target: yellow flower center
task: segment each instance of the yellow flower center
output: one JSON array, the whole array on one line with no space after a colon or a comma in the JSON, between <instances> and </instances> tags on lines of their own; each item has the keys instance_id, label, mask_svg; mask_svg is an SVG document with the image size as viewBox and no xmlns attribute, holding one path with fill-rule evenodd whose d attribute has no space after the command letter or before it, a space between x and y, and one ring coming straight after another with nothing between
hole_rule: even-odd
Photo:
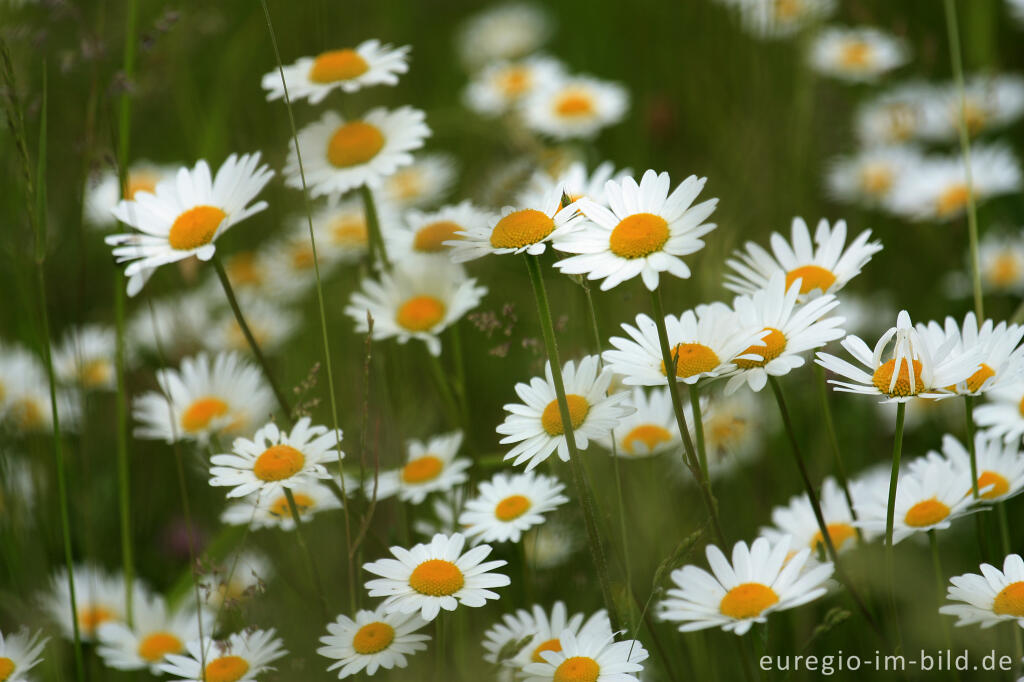
<instances>
[{"instance_id":1,"label":"yellow flower center","mask_svg":"<svg viewBox=\"0 0 1024 682\"><path fill-rule=\"evenodd\" d=\"M389 185L393 194L399 199L408 201L420 195L425 190L425 183L420 169L414 166L397 171L390 179Z\"/></svg>"},{"instance_id":2,"label":"yellow flower center","mask_svg":"<svg viewBox=\"0 0 1024 682\"><path fill-rule=\"evenodd\" d=\"M589 657L581 656L577 656L565 659L554 672L553 682L596 682L600 673L600 666L595 660Z\"/></svg>"},{"instance_id":3,"label":"yellow flower center","mask_svg":"<svg viewBox=\"0 0 1024 682\"><path fill-rule=\"evenodd\" d=\"M994 599L992 607L993 614L1001 615L1010 615L1016 617L1024 617L1024 581L1018 581L1008 585L999 592Z\"/></svg>"},{"instance_id":4,"label":"yellow flower center","mask_svg":"<svg viewBox=\"0 0 1024 682\"><path fill-rule=\"evenodd\" d=\"M1017 282L1020 277L1020 267L1016 258L1010 253L1001 253L996 258L991 267L989 274L989 278L996 287L1007 287Z\"/></svg>"},{"instance_id":5,"label":"yellow flower center","mask_svg":"<svg viewBox=\"0 0 1024 682\"><path fill-rule=\"evenodd\" d=\"M79 610L78 616L80 629L87 635L93 635L100 625L117 619L116 613L112 610L102 605L97 605L93 606L88 606Z\"/></svg>"},{"instance_id":6,"label":"yellow flower center","mask_svg":"<svg viewBox=\"0 0 1024 682\"><path fill-rule=\"evenodd\" d=\"M824 293L836 282L836 276L830 271L822 267L815 265L804 265L796 268L788 272L786 276L786 285L787 291L797 279L801 280L800 294L806 294L819 288Z\"/></svg>"},{"instance_id":7,"label":"yellow flower center","mask_svg":"<svg viewBox=\"0 0 1024 682\"><path fill-rule=\"evenodd\" d=\"M576 91L572 91L559 96L555 104L555 110L558 115L571 118L588 116L593 114L595 109L593 99L588 92Z\"/></svg>"},{"instance_id":8,"label":"yellow flower center","mask_svg":"<svg viewBox=\"0 0 1024 682\"><path fill-rule=\"evenodd\" d=\"M670 432L662 426L655 424L642 424L635 427L627 433L622 442L623 448L628 454L636 454L636 445L641 444L645 446L648 453L654 450L659 444L670 441L672 437Z\"/></svg>"},{"instance_id":9,"label":"yellow flower center","mask_svg":"<svg viewBox=\"0 0 1024 682\"><path fill-rule=\"evenodd\" d=\"M649 213L638 213L626 217L613 229L609 240L610 250L615 254L623 258L632 259L644 257L661 250L669 238L670 234L667 221L660 216Z\"/></svg>"},{"instance_id":10,"label":"yellow flower center","mask_svg":"<svg viewBox=\"0 0 1024 682\"><path fill-rule=\"evenodd\" d=\"M109 362L104 359L95 359L84 364L81 368L79 374L81 383L86 387L97 387L105 384L110 380L113 371Z\"/></svg>"},{"instance_id":11,"label":"yellow flower center","mask_svg":"<svg viewBox=\"0 0 1024 682\"><path fill-rule=\"evenodd\" d=\"M130 173L127 182L127 189L126 198L133 200L136 198L136 194L140 192L154 193L158 178L153 174L143 171Z\"/></svg>"},{"instance_id":12,"label":"yellow flower center","mask_svg":"<svg viewBox=\"0 0 1024 682\"><path fill-rule=\"evenodd\" d=\"M720 602L719 610L725 616L739 620L757 617L766 609L779 601L778 595L769 587L760 583L742 583L729 590Z\"/></svg>"},{"instance_id":13,"label":"yellow flower center","mask_svg":"<svg viewBox=\"0 0 1024 682\"><path fill-rule=\"evenodd\" d=\"M496 84L498 89L508 98L514 98L520 96L530 88L532 80L529 69L521 66L511 66L502 71L496 78Z\"/></svg>"},{"instance_id":14,"label":"yellow flower center","mask_svg":"<svg viewBox=\"0 0 1024 682\"><path fill-rule=\"evenodd\" d=\"M24 398L13 403L10 408L10 414L13 421L23 430L33 430L41 428L44 423L44 418L43 405L39 402L31 398Z\"/></svg>"},{"instance_id":15,"label":"yellow flower center","mask_svg":"<svg viewBox=\"0 0 1024 682\"><path fill-rule=\"evenodd\" d=\"M268 513L279 518L290 518L291 514L289 504L286 496L282 495L272 504L268 508ZM315 502L310 496L299 492L295 492L293 497L297 510L301 516L305 514L315 506Z\"/></svg>"},{"instance_id":16,"label":"yellow flower center","mask_svg":"<svg viewBox=\"0 0 1024 682\"><path fill-rule=\"evenodd\" d=\"M1021 415L1024 416L1024 397L1022 397L1022 398L1018 405L1018 410Z\"/></svg>"},{"instance_id":17,"label":"yellow flower center","mask_svg":"<svg viewBox=\"0 0 1024 682\"><path fill-rule=\"evenodd\" d=\"M420 228L414 236L413 248L417 251L431 253L446 251L449 247L444 245L445 241L461 239L456 233L463 230L462 226L452 221L443 220L431 223Z\"/></svg>"},{"instance_id":18,"label":"yellow flower center","mask_svg":"<svg viewBox=\"0 0 1024 682\"><path fill-rule=\"evenodd\" d=\"M312 269L314 265L314 253L312 247L306 243L295 244L291 247L290 258L292 267L297 270L305 270Z\"/></svg>"},{"instance_id":19,"label":"yellow flower center","mask_svg":"<svg viewBox=\"0 0 1024 682\"><path fill-rule=\"evenodd\" d=\"M278 444L266 449L257 459L253 467L253 472L256 477L264 481L270 482L288 479L303 469L305 462L305 457L303 453L290 445Z\"/></svg>"},{"instance_id":20,"label":"yellow flower center","mask_svg":"<svg viewBox=\"0 0 1024 682\"><path fill-rule=\"evenodd\" d=\"M444 467L444 462L438 457L434 455L426 455L409 461L402 469L401 476L403 482L413 484L420 484L434 479L439 476Z\"/></svg>"},{"instance_id":21,"label":"yellow flower center","mask_svg":"<svg viewBox=\"0 0 1024 682\"><path fill-rule=\"evenodd\" d=\"M872 61L872 48L868 43L861 41L847 41L841 48L839 58L840 65L852 69L860 69L869 66Z\"/></svg>"},{"instance_id":22,"label":"yellow flower center","mask_svg":"<svg viewBox=\"0 0 1024 682\"><path fill-rule=\"evenodd\" d=\"M774 9L776 17L783 19L791 19L799 15L802 9L802 4L801 0L775 0Z\"/></svg>"},{"instance_id":23,"label":"yellow flower center","mask_svg":"<svg viewBox=\"0 0 1024 682\"><path fill-rule=\"evenodd\" d=\"M139 643L137 652L140 657L148 662L153 663L160 661L169 653L180 653L184 647L182 642L176 635L166 632L157 632L146 637Z\"/></svg>"},{"instance_id":24,"label":"yellow flower center","mask_svg":"<svg viewBox=\"0 0 1024 682\"><path fill-rule=\"evenodd\" d=\"M455 564L449 561L438 559L432 559L419 564L410 575L409 582L410 586L419 593L431 596L449 596L459 591L464 586L465 580L463 573Z\"/></svg>"},{"instance_id":25,"label":"yellow flower center","mask_svg":"<svg viewBox=\"0 0 1024 682\"><path fill-rule=\"evenodd\" d=\"M366 122L357 120L341 125L332 136L328 144L327 157L331 164L339 168L347 168L368 162L378 154L385 144L385 139L379 128Z\"/></svg>"},{"instance_id":26,"label":"yellow flower center","mask_svg":"<svg viewBox=\"0 0 1024 682\"><path fill-rule=\"evenodd\" d=\"M684 378L712 371L721 364L717 354L708 346L698 343L683 343L676 346L671 353L672 358L676 359L676 378ZM667 376L667 372L663 361L661 367L661 372Z\"/></svg>"},{"instance_id":27,"label":"yellow flower center","mask_svg":"<svg viewBox=\"0 0 1024 682\"><path fill-rule=\"evenodd\" d=\"M546 651L561 652L562 648L560 640L556 638L554 639L550 639L538 645L534 650L530 659L534 662L544 662L544 660L541 653Z\"/></svg>"},{"instance_id":28,"label":"yellow flower center","mask_svg":"<svg viewBox=\"0 0 1024 682\"><path fill-rule=\"evenodd\" d=\"M355 51L351 49L343 49L325 52L316 57L309 73L309 80L319 83L329 83L353 79L367 72L369 66L365 59Z\"/></svg>"},{"instance_id":29,"label":"yellow flower center","mask_svg":"<svg viewBox=\"0 0 1024 682\"><path fill-rule=\"evenodd\" d=\"M948 187L939 194L936 207L937 213L940 217L948 216L961 210L965 207L969 198L969 194L966 184L958 183Z\"/></svg>"},{"instance_id":30,"label":"yellow flower center","mask_svg":"<svg viewBox=\"0 0 1024 682\"><path fill-rule=\"evenodd\" d=\"M3 682L9 679L15 670L15 664L10 658L4 657L0 657L0 682Z\"/></svg>"},{"instance_id":31,"label":"yellow flower center","mask_svg":"<svg viewBox=\"0 0 1024 682\"><path fill-rule=\"evenodd\" d=\"M511 213L501 219L495 226L492 232L490 240L491 245L496 248L521 248L541 241L553 231L555 226L553 219L542 212L534 209L522 209Z\"/></svg>"},{"instance_id":32,"label":"yellow flower center","mask_svg":"<svg viewBox=\"0 0 1024 682\"><path fill-rule=\"evenodd\" d=\"M378 653L388 648L395 638L395 630L391 625L378 621L363 626L354 634L352 645L357 654L368 655Z\"/></svg>"},{"instance_id":33,"label":"yellow flower center","mask_svg":"<svg viewBox=\"0 0 1024 682\"><path fill-rule=\"evenodd\" d=\"M219 226L226 217L226 213L218 207L206 205L201 205L192 208L182 213L174 220L167 237L169 245L175 250L193 250L210 243L213 239Z\"/></svg>"},{"instance_id":34,"label":"yellow flower center","mask_svg":"<svg viewBox=\"0 0 1024 682\"><path fill-rule=\"evenodd\" d=\"M984 109L969 102L964 105L963 114L968 132L972 136L981 132L987 123L987 115ZM959 118L959 110L957 114Z\"/></svg>"},{"instance_id":35,"label":"yellow flower center","mask_svg":"<svg viewBox=\"0 0 1024 682\"><path fill-rule=\"evenodd\" d=\"M1009 492L1010 484L1006 478L997 472L986 470L979 477L977 483L979 490L983 489L987 486L993 486L990 490L981 494L982 498L990 500L998 498Z\"/></svg>"},{"instance_id":36,"label":"yellow flower center","mask_svg":"<svg viewBox=\"0 0 1024 682\"><path fill-rule=\"evenodd\" d=\"M551 436L564 435L564 428L557 398L545 407L541 417L541 422L544 429ZM566 399L569 412L569 420L574 430L578 429L584 422L589 412L590 406L585 397L575 394L567 394Z\"/></svg>"},{"instance_id":37,"label":"yellow flower center","mask_svg":"<svg viewBox=\"0 0 1024 682\"><path fill-rule=\"evenodd\" d=\"M908 363L905 359L901 361L899 372L894 386L892 382L895 364L895 359L890 359L878 367L873 374L872 381L875 387L882 393L890 397L906 397L918 394L926 388L921 376L922 368L921 362L917 360L912 361L914 377L914 385L911 389Z\"/></svg>"},{"instance_id":38,"label":"yellow flower center","mask_svg":"<svg viewBox=\"0 0 1024 682\"><path fill-rule=\"evenodd\" d=\"M832 523L826 525L829 537L832 541L833 545L837 551L841 549L845 542L856 536L856 532L850 524L846 523ZM816 550L823 545L823 537L820 530L814 534L811 545Z\"/></svg>"},{"instance_id":39,"label":"yellow flower center","mask_svg":"<svg viewBox=\"0 0 1024 682\"><path fill-rule=\"evenodd\" d=\"M236 682L244 677L249 670L250 666L248 662L241 657L232 655L218 658L207 664L205 668L204 676L205 682Z\"/></svg>"},{"instance_id":40,"label":"yellow flower center","mask_svg":"<svg viewBox=\"0 0 1024 682\"><path fill-rule=\"evenodd\" d=\"M227 262L225 266L232 284L243 286L257 286L263 282L263 275L254 252L246 251L234 255Z\"/></svg>"},{"instance_id":41,"label":"yellow flower center","mask_svg":"<svg viewBox=\"0 0 1024 682\"><path fill-rule=\"evenodd\" d=\"M769 332L762 340L765 345L752 345L743 351L740 355L752 354L762 356L763 360L747 360L739 359L735 361L736 366L746 369L758 367L763 367L770 361L776 358L785 350L787 342L785 335L778 329L771 327L766 327L763 331Z\"/></svg>"},{"instance_id":42,"label":"yellow flower center","mask_svg":"<svg viewBox=\"0 0 1024 682\"><path fill-rule=\"evenodd\" d=\"M227 414L229 409L227 403L218 398L208 396L194 401L183 413L181 419L181 426L187 433L197 433L208 428L212 420Z\"/></svg>"},{"instance_id":43,"label":"yellow flower center","mask_svg":"<svg viewBox=\"0 0 1024 682\"><path fill-rule=\"evenodd\" d=\"M365 220L360 216L354 216L346 215L335 220L331 225L330 233L334 244L341 246L365 246L368 242L368 232Z\"/></svg>"},{"instance_id":44,"label":"yellow flower center","mask_svg":"<svg viewBox=\"0 0 1024 682\"><path fill-rule=\"evenodd\" d=\"M423 295L407 299L398 309L396 316L396 322L406 330L414 332L422 332L430 330L443 320L446 312L446 307L444 302L432 296Z\"/></svg>"},{"instance_id":45,"label":"yellow flower center","mask_svg":"<svg viewBox=\"0 0 1024 682\"><path fill-rule=\"evenodd\" d=\"M865 167L861 172L861 184L864 191L868 194L878 196L886 194L891 188L893 183L893 176L890 168L880 164Z\"/></svg>"},{"instance_id":46,"label":"yellow flower center","mask_svg":"<svg viewBox=\"0 0 1024 682\"><path fill-rule=\"evenodd\" d=\"M502 499L495 507L495 516L500 520L506 522L511 521L521 516L529 510L532 505L531 500L525 496L517 494Z\"/></svg>"},{"instance_id":47,"label":"yellow flower center","mask_svg":"<svg viewBox=\"0 0 1024 682\"><path fill-rule=\"evenodd\" d=\"M985 363L981 363L979 369L966 380L966 386L969 392L976 392L981 389L985 382L996 374L995 370ZM949 388L953 391L953 386Z\"/></svg>"},{"instance_id":48,"label":"yellow flower center","mask_svg":"<svg viewBox=\"0 0 1024 682\"><path fill-rule=\"evenodd\" d=\"M914 505L906 512L904 521L909 526L918 528L930 526L938 523L947 518L950 512L950 508L945 504L933 497L933 498L919 502Z\"/></svg>"}]
</instances>

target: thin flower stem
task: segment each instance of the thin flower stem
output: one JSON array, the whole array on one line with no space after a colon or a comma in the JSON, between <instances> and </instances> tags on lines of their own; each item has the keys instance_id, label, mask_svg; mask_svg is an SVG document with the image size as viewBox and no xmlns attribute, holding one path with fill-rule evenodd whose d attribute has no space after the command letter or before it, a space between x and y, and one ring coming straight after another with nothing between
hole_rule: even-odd
<instances>
[{"instance_id":1,"label":"thin flower stem","mask_svg":"<svg viewBox=\"0 0 1024 682\"><path fill-rule=\"evenodd\" d=\"M597 524L596 506L587 483L580 454L577 450L574 431L562 376L562 366L559 358L548 298L538 257L526 254L525 259L536 300L542 331L563 427L563 433L570 455L570 461L574 481L583 514L593 561L604 603L609 615L613 631L617 631L621 622L613 597L605 550Z\"/></svg>"},{"instance_id":2,"label":"thin flower stem","mask_svg":"<svg viewBox=\"0 0 1024 682\"><path fill-rule=\"evenodd\" d=\"M944 9L949 43L950 57L955 86L960 97L960 109L957 123L960 149L963 158L967 195L967 204L966 209L972 277L972 284L974 303L974 309L979 325L984 321L983 299L978 242L978 227L976 206L970 160L970 141L966 118L967 109L960 42L955 0L944 0Z\"/></svg>"},{"instance_id":3,"label":"thin flower stem","mask_svg":"<svg viewBox=\"0 0 1024 682\"><path fill-rule=\"evenodd\" d=\"M977 457L975 443L975 427L973 417L973 396L964 394L965 421L967 445L971 476L971 491L975 501L980 499L978 483L979 478L977 464ZM974 514L975 531L980 555L983 562L988 556L988 549L986 539L984 518L982 514Z\"/></svg>"},{"instance_id":4,"label":"thin flower stem","mask_svg":"<svg viewBox=\"0 0 1024 682\"><path fill-rule=\"evenodd\" d=\"M902 645L896 602L895 587L895 574L893 536L895 503L900 467L906 403L900 401L897 405L897 418L892 457L892 464L888 496L886 520L885 547L887 572L889 583L889 593L893 622L897 632L898 642Z\"/></svg>"},{"instance_id":5,"label":"thin flower stem","mask_svg":"<svg viewBox=\"0 0 1024 682\"><path fill-rule=\"evenodd\" d=\"M710 481L708 464L706 450L702 411L700 404L700 397L697 383L688 386L688 392L693 420L697 454L702 475L710 487Z\"/></svg>"},{"instance_id":6,"label":"thin flower stem","mask_svg":"<svg viewBox=\"0 0 1024 682\"><path fill-rule=\"evenodd\" d=\"M849 484L849 480L843 460L830 405L824 369L814 362L814 368L819 388L819 400L823 409L825 424L834 458L836 469L836 476L842 489L851 517L855 522L858 518ZM862 533L859 526L856 530L858 539L862 539Z\"/></svg>"},{"instance_id":7,"label":"thin flower stem","mask_svg":"<svg viewBox=\"0 0 1024 682\"><path fill-rule=\"evenodd\" d=\"M707 511L716 540L723 549L727 549L727 543L718 518L717 503L713 495L707 478L703 475L685 418L684 410L678 390L678 381L667 379L667 383L684 448L684 462L697 482ZM678 357L673 355L670 349L667 331L664 321L665 317L663 304L661 299L660 288L656 288L651 294L654 319L658 332L666 377L675 377Z\"/></svg>"},{"instance_id":8,"label":"thin flower stem","mask_svg":"<svg viewBox=\"0 0 1024 682\"><path fill-rule=\"evenodd\" d=\"M468 424L462 424L462 412L447 379L439 358L428 351L428 365L430 369L432 377L442 398L449 420L453 426L461 426L468 431Z\"/></svg>"},{"instance_id":9,"label":"thin flower stem","mask_svg":"<svg viewBox=\"0 0 1024 682\"><path fill-rule=\"evenodd\" d=\"M371 253L375 253L375 257L386 270L390 270L391 266L379 222L377 209L371 189L364 184L360 189L360 193L364 208L368 231L368 236Z\"/></svg>"},{"instance_id":10,"label":"thin flower stem","mask_svg":"<svg viewBox=\"0 0 1024 682\"><path fill-rule=\"evenodd\" d=\"M874 632L884 641L885 638L877 622L858 593L842 565L822 511L818 497L807 470L780 383L776 377L770 375L768 379L778 406L791 447L792 452L814 514L829 558L835 567L836 576L847 589L860 612Z\"/></svg>"},{"instance_id":11,"label":"thin flower stem","mask_svg":"<svg viewBox=\"0 0 1024 682\"><path fill-rule=\"evenodd\" d=\"M285 396L275 379L267 361L249 327L239 306L227 274L217 254L211 259L229 304L248 344L261 367L270 386L286 419L290 421L292 417L292 412Z\"/></svg>"},{"instance_id":12,"label":"thin flower stem","mask_svg":"<svg viewBox=\"0 0 1024 682\"><path fill-rule=\"evenodd\" d=\"M305 541L302 529L302 522L292 491L288 488L283 488L284 492L295 526L296 539L306 558L323 613L324 619L329 619L329 612L320 572L310 548Z\"/></svg>"},{"instance_id":13,"label":"thin flower stem","mask_svg":"<svg viewBox=\"0 0 1024 682\"><path fill-rule=\"evenodd\" d=\"M351 524L342 458L343 454L340 445L342 440L332 368L332 357L327 329L326 312L315 235L312 220L312 210L304 172L304 167L297 136L297 127L275 33L266 0L261 0L278 69L281 79L286 107L302 185L303 197L312 253L324 356L332 418L332 425L337 437L338 462L343 500L343 511L346 547L351 547ZM350 580L350 606L355 612L357 595L352 577L356 569L350 559L348 569Z\"/></svg>"}]
</instances>

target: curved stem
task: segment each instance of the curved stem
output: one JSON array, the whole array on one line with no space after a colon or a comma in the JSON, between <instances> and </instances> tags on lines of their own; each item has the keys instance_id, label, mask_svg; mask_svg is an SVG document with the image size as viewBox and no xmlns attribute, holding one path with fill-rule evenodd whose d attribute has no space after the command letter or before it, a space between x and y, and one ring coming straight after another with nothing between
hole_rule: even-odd
<instances>
[{"instance_id":1,"label":"curved stem","mask_svg":"<svg viewBox=\"0 0 1024 682\"><path fill-rule=\"evenodd\" d=\"M843 460L830 405L824 369L816 363L813 364L819 388L819 399L822 405L825 423L836 467L836 475L844 494L851 517L856 522L858 518L849 484L849 480ZM861 530L857 528L858 539L862 538Z\"/></svg>"},{"instance_id":2,"label":"curved stem","mask_svg":"<svg viewBox=\"0 0 1024 682\"><path fill-rule=\"evenodd\" d=\"M693 420L697 455L702 475L706 481L710 482L708 464L705 443L705 438L702 411L700 404L699 390L696 383L688 386L688 392Z\"/></svg>"}]
</instances>

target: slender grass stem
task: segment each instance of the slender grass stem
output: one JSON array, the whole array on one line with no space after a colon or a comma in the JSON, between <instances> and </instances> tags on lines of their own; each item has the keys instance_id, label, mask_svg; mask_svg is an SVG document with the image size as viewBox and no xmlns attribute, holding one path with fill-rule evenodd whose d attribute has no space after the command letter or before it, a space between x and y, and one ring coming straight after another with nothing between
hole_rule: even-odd
<instances>
[{"instance_id":1,"label":"slender grass stem","mask_svg":"<svg viewBox=\"0 0 1024 682\"><path fill-rule=\"evenodd\" d=\"M378 214L372 191L368 186L364 185L360 189L360 195L363 203L368 232L368 236L371 252L385 270L390 270L391 264L388 258L386 247L380 227Z\"/></svg>"},{"instance_id":2,"label":"slender grass stem","mask_svg":"<svg viewBox=\"0 0 1024 682\"><path fill-rule=\"evenodd\" d=\"M703 475L685 418L682 402L678 390L678 382L668 378L667 383L677 423L684 446L684 462L697 482L707 511L716 540L723 549L727 549L727 543L718 518L717 503L712 493L708 479ZM670 349L660 288L656 288L651 294L654 319L659 337L666 377L676 377L676 371L678 356L674 356Z\"/></svg>"},{"instance_id":3,"label":"slender grass stem","mask_svg":"<svg viewBox=\"0 0 1024 682\"><path fill-rule=\"evenodd\" d=\"M978 242L979 242L976 203L974 195L973 182L970 158L970 141L967 123L967 109L959 34L955 0L944 0L944 10L949 43L950 57L954 83L960 98L960 109L957 124L960 149L963 158L967 195L967 204L966 209L972 277L972 284L974 303L974 309L979 325L984 321L984 314Z\"/></svg>"},{"instance_id":4,"label":"slender grass stem","mask_svg":"<svg viewBox=\"0 0 1024 682\"><path fill-rule=\"evenodd\" d=\"M462 425L464 429L468 430L468 424L463 424L463 413L459 406L451 387L446 377L445 372L438 357L427 351L428 359L428 365L430 369L432 377L440 394L450 421L453 426Z\"/></svg>"},{"instance_id":5,"label":"slender grass stem","mask_svg":"<svg viewBox=\"0 0 1024 682\"><path fill-rule=\"evenodd\" d=\"M813 363L819 389L819 400L822 406L825 424L831 448L833 453L836 470L836 476L842 489L851 517L854 521L858 519L839 443L830 405L824 369L819 364ZM862 538L861 530L856 528L858 539Z\"/></svg>"},{"instance_id":6,"label":"slender grass stem","mask_svg":"<svg viewBox=\"0 0 1024 682\"><path fill-rule=\"evenodd\" d=\"M597 524L596 506L586 480L581 457L577 447L562 375L562 366L559 358L549 303L538 257L526 254L525 259L537 305L539 317L563 427L563 432L570 455L570 462L575 485L583 513L589 545L604 603L609 615L613 631L617 631L621 622L613 597L605 550Z\"/></svg>"},{"instance_id":7,"label":"slender grass stem","mask_svg":"<svg viewBox=\"0 0 1024 682\"><path fill-rule=\"evenodd\" d=\"M283 488L290 512L295 524L295 532L297 541L306 558L314 587L317 593L324 618L329 620L329 611L319 569L314 557L304 537L301 517L292 491L288 488Z\"/></svg>"},{"instance_id":8,"label":"slender grass stem","mask_svg":"<svg viewBox=\"0 0 1024 682\"><path fill-rule=\"evenodd\" d=\"M902 644L896 602L893 533L896 495L899 477L906 404L900 401L897 405L897 418L892 457L892 464L889 487L886 518L885 551L887 572L889 584L889 595L893 621L901 646Z\"/></svg>"},{"instance_id":9,"label":"slender grass stem","mask_svg":"<svg viewBox=\"0 0 1024 682\"><path fill-rule=\"evenodd\" d=\"M836 575L846 588L861 614L878 637L884 641L885 638L876 620L866 606L840 562L838 553L833 541L816 492L809 475L780 383L776 377L769 375L769 382L778 406L791 447L792 452L817 523L828 556L835 568Z\"/></svg>"},{"instance_id":10,"label":"slender grass stem","mask_svg":"<svg viewBox=\"0 0 1024 682\"><path fill-rule=\"evenodd\" d=\"M693 420L696 445L696 450L702 475L710 487L710 481L708 464L706 450L702 411L700 404L700 400L699 389L697 384L688 385L688 392Z\"/></svg>"}]
</instances>

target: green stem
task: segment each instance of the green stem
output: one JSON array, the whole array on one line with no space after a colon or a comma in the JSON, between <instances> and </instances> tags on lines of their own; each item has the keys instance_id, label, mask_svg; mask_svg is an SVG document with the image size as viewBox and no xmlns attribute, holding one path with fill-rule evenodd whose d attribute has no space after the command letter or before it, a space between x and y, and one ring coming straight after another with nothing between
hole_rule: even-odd
<instances>
[{"instance_id":1,"label":"green stem","mask_svg":"<svg viewBox=\"0 0 1024 682\"><path fill-rule=\"evenodd\" d=\"M693 384L688 386L688 392L693 420L697 454L702 475L710 487L710 481L708 464L706 451L703 421L698 385Z\"/></svg>"},{"instance_id":2,"label":"green stem","mask_svg":"<svg viewBox=\"0 0 1024 682\"><path fill-rule=\"evenodd\" d=\"M284 492L295 526L296 539L306 558L314 586L316 590L325 620L329 618L329 612L320 572L313 555L305 541L302 529L302 522L292 491L288 488L283 488Z\"/></svg>"},{"instance_id":3,"label":"green stem","mask_svg":"<svg viewBox=\"0 0 1024 682\"><path fill-rule=\"evenodd\" d=\"M359 188L364 208L367 225L370 249L385 270L390 270L391 266L387 253L386 247L380 227L378 214L372 192L368 186L364 185Z\"/></svg>"},{"instance_id":4,"label":"green stem","mask_svg":"<svg viewBox=\"0 0 1024 682\"><path fill-rule=\"evenodd\" d=\"M964 394L965 421L967 445L971 477L971 491L976 504L980 497L978 482L979 478L975 442L975 429L973 417L973 396ZM988 556L988 551L986 539L985 526L982 514L974 514L974 522L980 555L983 562Z\"/></svg>"},{"instance_id":5,"label":"green stem","mask_svg":"<svg viewBox=\"0 0 1024 682\"><path fill-rule=\"evenodd\" d=\"M937 594L939 603L941 604L945 595L945 589L946 580L942 569L941 560L936 537L935 530L931 529L927 533L929 540L931 555L935 577ZM952 650L952 642L950 629L948 621L944 618L940 621L947 650ZM959 673L955 670L950 670L950 677L954 679L959 679Z\"/></svg>"},{"instance_id":6,"label":"green stem","mask_svg":"<svg viewBox=\"0 0 1024 682\"><path fill-rule=\"evenodd\" d=\"M906 403L900 401L897 405L897 419L892 456L892 464L889 487L886 520L885 547L890 600L893 622L896 629L901 649L902 645L896 602L894 554L893 537L895 503L900 467Z\"/></svg>"},{"instance_id":7,"label":"green stem","mask_svg":"<svg viewBox=\"0 0 1024 682\"><path fill-rule=\"evenodd\" d=\"M963 159L967 192L967 218L974 304L974 309L979 326L984 320L984 315L978 242L978 230L977 215L970 159L970 142L966 119L966 100L959 33L955 4L955 0L943 0L949 45L951 65L955 84L960 97L960 115L958 121L958 133L960 149Z\"/></svg>"},{"instance_id":8,"label":"green stem","mask_svg":"<svg viewBox=\"0 0 1024 682\"><path fill-rule=\"evenodd\" d=\"M825 423L836 467L836 476L842 489L851 517L854 521L858 519L853 499L849 485L849 480L843 460L830 405L824 369L814 362L814 369L818 380L819 390L819 399L822 405ZM862 538L861 530L857 527L858 538Z\"/></svg>"},{"instance_id":9,"label":"green stem","mask_svg":"<svg viewBox=\"0 0 1024 682\"><path fill-rule=\"evenodd\" d=\"M575 485L583 513L590 549L603 599L611 621L613 631L618 631L620 621L614 602L605 551L598 527L594 500L587 484L580 454L577 447L562 375L562 366L559 358L549 303L538 257L526 254L525 259L536 301L551 374L556 394L563 427L563 433L570 455L570 462Z\"/></svg>"},{"instance_id":10,"label":"green stem","mask_svg":"<svg viewBox=\"0 0 1024 682\"><path fill-rule=\"evenodd\" d=\"M459 426L460 423L468 433L468 424L462 424L462 412L458 404L447 379L439 358L428 351L427 354L429 359L428 364L433 379L445 405L445 409L448 414L448 418L453 426Z\"/></svg>"},{"instance_id":11,"label":"green stem","mask_svg":"<svg viewBox=\"0 0 1024 682\"><path fill-rule=\"evenodd\" d=\"M669 392L672 402L677 423L684 446L684 462L696 480L702 496L716 540L724 551L728 546L718 518L717 503L713 495L707 478L703 475L685 418L682 402L678 390L678 382L667 377L677 377L676 369L679 356L673 356L670 349L660 288L656 288L651 294L654 319L658 332Z\"/></svg>"}]
</instances>

